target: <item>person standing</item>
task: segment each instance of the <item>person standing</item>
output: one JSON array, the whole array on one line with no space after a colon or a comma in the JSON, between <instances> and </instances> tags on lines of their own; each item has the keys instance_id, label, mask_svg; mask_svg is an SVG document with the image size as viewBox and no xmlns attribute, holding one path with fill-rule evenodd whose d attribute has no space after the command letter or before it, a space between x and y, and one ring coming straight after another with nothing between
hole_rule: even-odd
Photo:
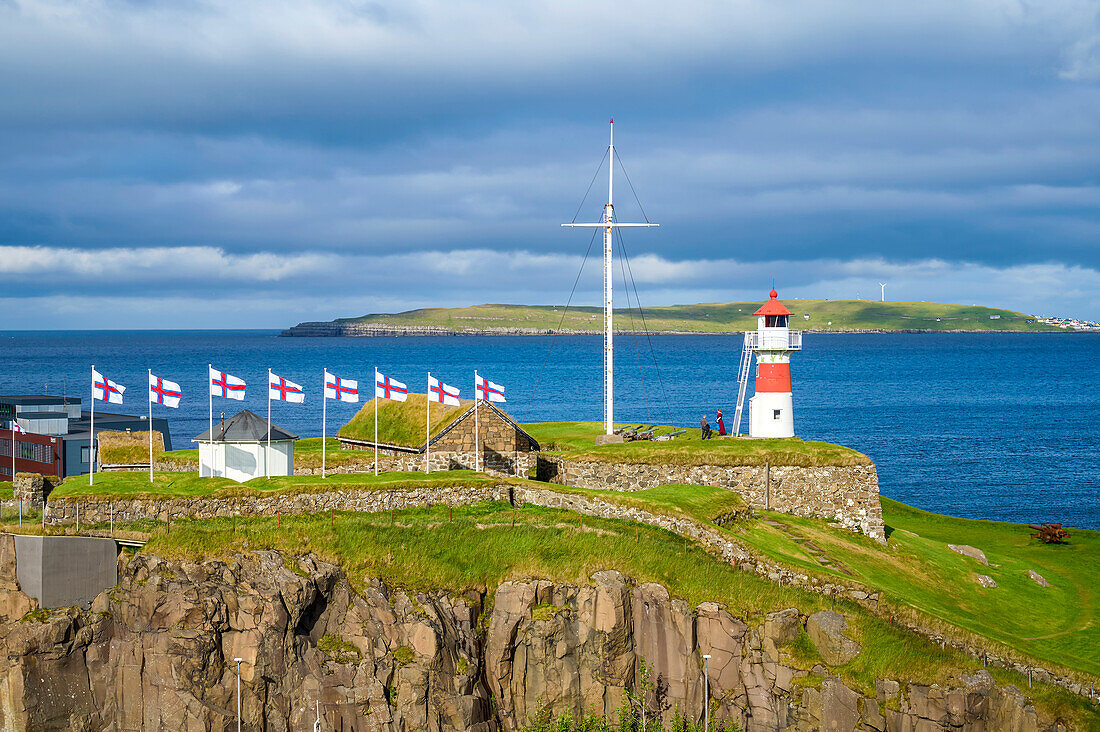
<instances>
[{"instance_id":1,"label":"person standing","mask_svg":"<svg viewBox=\"0 0 1100 732\"><path fill-rule=\"evenodd\" d=\"M703 416L700 422L701 428L701 436L702 440L710 439L711 433L711 429L708 421L706 415Z\"/></svg>"},{"instance_id":2,"label":"person standing","mask_svg":"<svg viewBox=\"0 0 1100 732\"><path fill-rule=\"evenodd\" d=\"M722 410L718 408L717 412L716 421L718 428L718 435L723 436L727 434L723 419Z\"/></svg>"}]
</instances>

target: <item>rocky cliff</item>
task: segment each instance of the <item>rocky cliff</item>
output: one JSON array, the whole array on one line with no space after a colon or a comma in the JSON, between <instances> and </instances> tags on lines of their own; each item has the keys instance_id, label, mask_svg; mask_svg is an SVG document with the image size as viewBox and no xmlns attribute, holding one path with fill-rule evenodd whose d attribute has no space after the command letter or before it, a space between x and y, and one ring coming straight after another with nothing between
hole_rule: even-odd
<instances>
[{"instance_id":1,"label":"rocky cliff","mask_svg":"<svg viewBox=\"0 0 1100 732\"><path fill-rule=\"evenodd\" d=\"M236 728L236 661L239 657L245 730L311 730L318 709L326 730L517 730L540 702L556 713L614 712L635 684L643 658L662 692L649 692L648 705L668 718L675 708L701 714L703 692L702 654L709 654L713 719L732 719L748 730L907 730L927 728L1025 730L1058 729L1060 725L1036 712L1014 687L998 687L984 671L946 688L879 680L873 697L848 688L823 665L808 673L786 662L785 646L806 635L837 663L860 652L856 641L845 638L843 617L830 613L804 618L794 609L773 613L755 626L708 602L693 609L657 584L636 585L614 571L599 572L584 586L538 581L504 583L491 594L455 596L442 592L409 593L366 579L355 592L341 569L307 556L296 560L270 551L200 564L139 555L122 570L119 585L97 598L90 610L18 612L33 607L12 584L12 563L0 541L0 634L5 648L0 667L0 728L7 730L228 730Z\"/></svg>"}]
</instances>

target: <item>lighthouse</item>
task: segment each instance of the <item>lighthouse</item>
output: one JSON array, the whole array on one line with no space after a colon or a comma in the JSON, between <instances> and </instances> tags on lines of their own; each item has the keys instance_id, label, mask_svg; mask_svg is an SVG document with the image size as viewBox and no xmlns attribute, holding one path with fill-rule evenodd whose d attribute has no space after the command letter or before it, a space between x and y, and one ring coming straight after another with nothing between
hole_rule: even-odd
<instances>
[{"instance_id":1,"label":"lighthouse","mask_svg":"<svg viewBox=\"0 0 1100 732\"><path fill-rule=\"evenodd\" d=\"M773 283L769 301L754 313L758 318L758 330L745 332L745 351L755 352L757 365L755 394L749 401L749 433L751 437L785 438L794 436L793 406L790 367L790 357L792 353L801 349L802 332L789 330L789 318L793 313L778 300Z\"/></svg>"}]
</instances>

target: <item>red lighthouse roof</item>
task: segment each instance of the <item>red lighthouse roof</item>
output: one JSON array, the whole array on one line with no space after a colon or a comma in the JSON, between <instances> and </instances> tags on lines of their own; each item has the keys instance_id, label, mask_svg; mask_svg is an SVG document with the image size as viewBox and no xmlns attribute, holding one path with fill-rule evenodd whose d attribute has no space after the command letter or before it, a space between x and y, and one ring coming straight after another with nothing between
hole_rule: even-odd
<instances>
[{"instance_id":1,"label":"red lighthouse roof","mask_svg":"<svg viewBox=\"0 0 1100 732\"><path fill-rule=\"evenodd\" d=\"M773 285L770 295L770 300L754 313L754 315L792 315L793 313L777 300L777 293Z\"/></svg>"}]
</instances>

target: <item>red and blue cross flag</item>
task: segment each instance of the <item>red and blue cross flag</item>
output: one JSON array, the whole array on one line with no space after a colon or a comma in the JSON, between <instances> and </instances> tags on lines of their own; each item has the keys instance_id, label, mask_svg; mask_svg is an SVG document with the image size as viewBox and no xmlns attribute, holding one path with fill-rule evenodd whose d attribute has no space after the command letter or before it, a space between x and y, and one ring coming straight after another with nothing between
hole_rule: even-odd
<instances>
[{"instance_id":1,"label":"red and blue cross flag","mask_svg":"<svg viewBox=\"0 0 1100 732\"><path fill-rule=\"evenodd\" d=\"M330 373L326 370L324 374L324 398L345 402L359 402L358 381L340 378Z\"/></svg>"},{"instance_id":2,"label":"red and blue cross flag","mask_svg":"<svg viewBox=\"0 0 1100 732\"><path fill-rule=\"evenodd\" d=\"M246 384L244 380L212 368L209 368L210 388L210 395L242 401L245 399Z\"/></svg>"},{"instance_id":3,"label":"red and blue cross flag","mask_svg":"<svg viewBox=\"0 0 1100 732\"><path fill-rule=\"evenodd\" d=\"M149 396L150 402L164 405L173 408L178 408L181 396L181 390L179 384L149 374Z\"/></svg>"},{"instance_id":4,"label":"red and blue cross flag","mask_svg":"<svg viewBox=\"0 0 1100 732\"><path fill-rule=\"evenodd\" d=\"M486 379L475 372L475 399L501 403L505 403L504 391L504 387Z\"/></svg>"},{"instance_id":5,"label":"red and blue cross flag","mask_svg":"<svg viewBox=\"0 0 1100 732\"><path fill-rule=\"evenodd\" d=\"M460 389L447 385L429 374L428 379L428 400L454 406L460 406L459 396Z\"/></svg>"},{"instance_id":6,"label":"red and blue cross flag","mask_svg":"<svg viewBox=\"0 0 1100 732\"><path fill-rule=\"evenodd\" d=\"M93 380L92 387L92 392L93 398L111 403L123 404L123 393L127 387L121 386L106 378L93 368L92 373Z\"/></svg>"},{"instance_id":7,"label":"red and blue cross flag","mask_svg":"<svg viewBox=\"0 0 1100 732\"><path fill-rule=\"evenodd\" d=\"M269 373L269 399L280 400L293 403L304 403L304 389L299 385L289 381L272 373Z\"/></svg>"},{"instance_id":8,"label":"red and blue cross flag","mask_svg":"<svg viewBox=\"0 0 1100 732\"><path fill-rule=\"evenodd\" d=\"M407 397L407 389L405 384L397 381L380 373L376 369L375 376L375 397L399 401L406 401Z\"/></svg>"}]
</instances>

